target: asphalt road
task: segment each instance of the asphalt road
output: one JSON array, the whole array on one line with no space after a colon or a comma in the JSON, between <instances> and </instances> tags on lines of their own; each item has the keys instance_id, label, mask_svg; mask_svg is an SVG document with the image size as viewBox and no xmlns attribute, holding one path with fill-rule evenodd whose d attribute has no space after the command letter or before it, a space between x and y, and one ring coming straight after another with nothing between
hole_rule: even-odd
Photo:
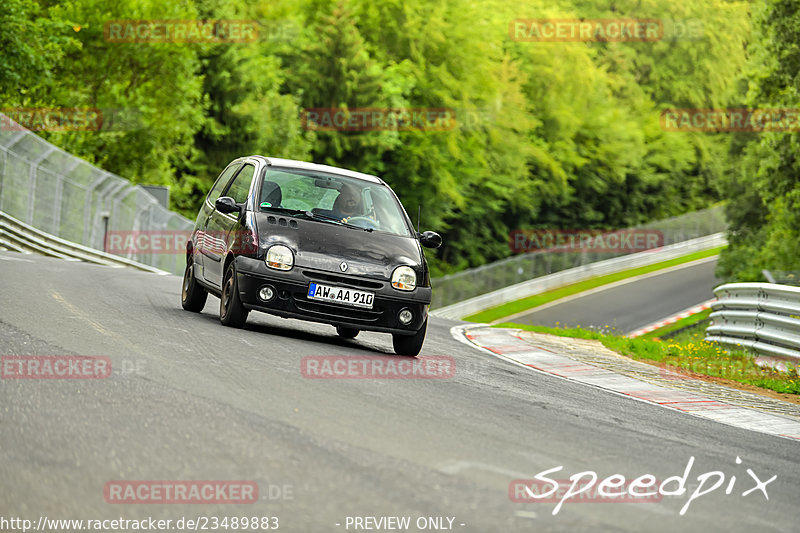
<instances>
[{"instance_id":1,"label":"asphalt road","mask_svg":"<svg viewBox=\"0 0 800 533\"><path fill-rule=\"evenodd\" d=\"M557 327L583 327L597 329L609 329L625 334L713 298L713 288L721 282L715 277L716 257L675 269L659 272L622 284L604 287L551 303L514 318L512 322Z\"/></svg>"},{"instance_id":2,"label":"asphalt road","mask_svg":"<svg viewBox=\"0 0 800 533\"><path fill-rule=\"evenodd\" d=\"M797 488L800 484L800 443L718 424L518 367L454 341L448 332L453 323L433 319L422 354L454 357L457 374L449 379L306 379L300 371L302 357L324 355L379 355L394 359L388 335L363 334L353 341L338 340L331 327L252 314L244 331L221 327L216 317L217 299L211 297L202 315L180 309L180 278L0 251L0 355L105 355L115 370L108 379L83 380L0 379L0 518L19 518L128 519L212 516L278 516L281 532L355 531L345 527L347 516L410 516L414 532L417 517L455 517L452 529L465 532L618 531L791 531L798 524ZM685 515L679 514L689 495L666 497L658 503L568 503L554 516L554 503L515 503L509 500L509 483L563 465L556 480L590 469L601 479L619 473L630 479L650 473L660 480L683 473L691 456L696 459L687 484L692 493L702 472L719 471L736 486L729 496L721 489L693 501ZM106 483L115 480L252 480L258 483L262 500L252 504L107 504L102 493ZM753 485L748 468L763 480L778 475L767 487L769 501L758 491L742 496Z\"/></svg>"}]
</instances>

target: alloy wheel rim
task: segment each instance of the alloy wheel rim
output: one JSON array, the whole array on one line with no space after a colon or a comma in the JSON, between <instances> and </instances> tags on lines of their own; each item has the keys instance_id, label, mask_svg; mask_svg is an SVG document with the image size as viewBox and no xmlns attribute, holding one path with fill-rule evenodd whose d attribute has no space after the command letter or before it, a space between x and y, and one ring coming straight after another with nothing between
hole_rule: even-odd
<instances>
[{"instance_id":1,"label":"alloy wheel rim","mask_svg":"<svg viewBox=\"0 0 800 533\"><path fill-rule=\"evenodd\" d=\"M186 300L191 279L193 276L193 264L189 264L191 265L187 265L187 269L184 278L182 293L183 300Z\"/></svg>"},{"instance_id":2,"label":"alloy wheel rim","mask_svg":"<svg viewBox=\"0 0 800 533\"><path fill-rule=\"evenodd\" d=\"M223 314L227 314L228 306L230 302L232 285L232 278L228 278L225 284L222 301L223 307Z\"/></svg>"}]
</instances>

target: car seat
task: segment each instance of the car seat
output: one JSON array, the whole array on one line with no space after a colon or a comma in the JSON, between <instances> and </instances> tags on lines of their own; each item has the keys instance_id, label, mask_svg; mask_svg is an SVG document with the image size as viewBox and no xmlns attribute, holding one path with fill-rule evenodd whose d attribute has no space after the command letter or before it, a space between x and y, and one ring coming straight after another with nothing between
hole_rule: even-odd
<instances>
[{"instance_id":1,"label":"car seat","mask_svg":"<svg viewBox=\"0 0 800 533\"><path fill-rule=\"evenodd\" d=\"M277 183L270 181L264 181L262 185L261 196L261 203L265 202L269 203L271 207L279 207L282 200L282 192L280 187Z\"/></svg>"}]
</instances>

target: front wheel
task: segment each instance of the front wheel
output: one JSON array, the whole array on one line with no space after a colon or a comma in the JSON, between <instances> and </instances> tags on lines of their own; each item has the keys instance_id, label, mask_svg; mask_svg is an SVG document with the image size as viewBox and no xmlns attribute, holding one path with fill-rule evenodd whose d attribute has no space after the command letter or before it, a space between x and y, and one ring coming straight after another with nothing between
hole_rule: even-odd
<instances>
[{"instance_id":1,"label":"front wheel","mask_svg":"<svg viewBox=\"0 0 800 533\"><path fill-rule=\"evenodd\" d=\"M208 294L204 288L197 282L194 272L193 256L186 257L188 258L183 280L181 300L183 309L194 312L201 312L205 305Z\"/></svg>"},{"instance_id":2,"label":"front wheel","mask_svg":"<svg viewBox=\"0 0 800 533\"><path fill-rule=\"evenodd\" d=\"M235 267L232 261L226 270L220 300L220 320L223 325L238 328L242 328L246 321L249 311L243 307L239 294L238 285Z\"/></svg>"},{"instance_id":3,"label":"front wheel","mask_svg":"<svg viewBox=\"0 0 800 533\"><path fill-rule=\"evenodd\" d=\"M358 329L341 326L336 326L336 331L339 336L343 338L350 339L355 338L359 333Z\"/></svg>"},{"instance_id":4,"label":"front wheel","mask_svg":"<svg viewBox=\"0 0 800 533\"><path fill-rule=\"evenodd\" d=\"M418 355L421 350L425 338L427 326L427 319L426 319L419 331L413 335L405 335L393 334L393 347L397 355L414 356Z\"/></svg>"}]
</instances>

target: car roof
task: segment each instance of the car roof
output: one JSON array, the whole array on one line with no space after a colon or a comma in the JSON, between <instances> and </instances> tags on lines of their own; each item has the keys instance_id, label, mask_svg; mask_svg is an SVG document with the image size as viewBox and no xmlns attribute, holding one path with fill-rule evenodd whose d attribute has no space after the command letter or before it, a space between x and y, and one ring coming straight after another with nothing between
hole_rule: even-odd
<instances>
[{"instance_id":1,"label":"car roof","mask_svg":"<svg viewBox=\"0 0 800 533\"><path fill-rule=\"evenodd\" d=\"M262 156L260 155L254 155L249 157L258 158L264 160L267 165L300 169L305 170L317 171L323 173L337 174L339 175L376 183L384 184L383 180L376 176L346 169L330 166L295 160Z\"/></svg>"}]
</instances>

